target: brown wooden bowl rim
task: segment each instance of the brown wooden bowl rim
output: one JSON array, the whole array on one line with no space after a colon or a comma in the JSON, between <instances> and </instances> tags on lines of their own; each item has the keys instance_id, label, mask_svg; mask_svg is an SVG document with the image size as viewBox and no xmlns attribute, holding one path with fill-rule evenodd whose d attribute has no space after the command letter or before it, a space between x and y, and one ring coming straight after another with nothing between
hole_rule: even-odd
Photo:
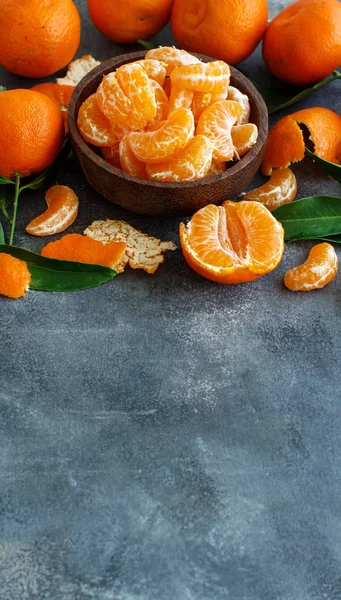
<instances>
[{"instance_id":1,"label":"brown wooden bowl rim","mask_svg":"<svg viewBox=\"0 0 341 600\"><path fill-rule=\"evenodd\" d=\"M200 180L200 185L210 185L214 182L221 181L232 177L244 169L261 152L266 141L268 128L268 111L264 100L256 88L248 78L234 67L230 66L231 74L245 83L248 90L248 94L259 109L260 118L258 128L258 137L255 145L234 165L227 168L224 172L199 180L180 182L164 182L152 181L128 174L117 168L112 166L100 156L84 141L77 128L77 116L76 105L79 97L83 90L89 83L110 66L113 71L118 65L143 59L148 51L138 51L131 53L118 55L100 64L87 74L76 86L71 97L68 110L69 130L71 136L82 152L93 162L110 174L114 174L122 179L140 184L149 187L175 189L196 187ZM207 63L217 59L195 53L190 53Z\"/></svg>"}]
</instances>

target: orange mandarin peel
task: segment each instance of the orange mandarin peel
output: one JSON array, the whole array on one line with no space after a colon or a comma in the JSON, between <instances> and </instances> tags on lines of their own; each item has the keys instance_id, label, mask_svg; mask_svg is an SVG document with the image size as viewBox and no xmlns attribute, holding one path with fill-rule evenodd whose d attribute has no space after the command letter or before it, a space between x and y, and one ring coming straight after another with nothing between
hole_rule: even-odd
<instances>
[{"instance_id":1,"label":"orange mandarin peel","mask_svg":"<svg viewBox=\"0 0 341 600\"><path fill-rule=\"evenodd\" d=\"M29 287L31 276L27 266L27 263L6 253L0 253L0 294L9 298L16 299L24 296Z\"/></svg>"},{"instance_id":2,"label":"orange mandarin peel","mask_svg":"<svg viewBox=\"0 0 341 600\"><path fill-rule=\"evenodd\" d=\"M46 257L62 260L67 260L86 263L103 265L115 269L116 264L119 264L125 251L126 246L126 242L112 242L105 244L101 242L87 237L80 234L67 234L56 241L48 243L45 247L42 248L41 254Z\"/></svg>"}]
</instances>

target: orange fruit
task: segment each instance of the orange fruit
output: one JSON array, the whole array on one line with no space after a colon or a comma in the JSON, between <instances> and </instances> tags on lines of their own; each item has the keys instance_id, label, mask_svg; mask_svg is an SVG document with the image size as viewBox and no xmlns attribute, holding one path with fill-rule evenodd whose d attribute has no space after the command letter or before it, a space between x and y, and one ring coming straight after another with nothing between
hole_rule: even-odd
<instances>
[{"instance_id":1,"label":"orange fruit","mask_svg":"<svg viewBox=\"0 0 341 600\"><path fill-rule=\"evenodd\" d=\"M57 105L62 113L63 118L64 122L65 132L66 134L68 131L68 107L71 96L74 90L74 87L69 85L60 85L56 83L49 82L38 84L30 89L41 93L47 96L53 100Z\"/></svg>"},{"instance_id":2,"label":"orange fruit","mask_svg":"<svg viewBox=\"0 0 341 600\"><path fill-rule=\"evenodd\" d=\"M208 205L195 213L187 226L180 222L180 238L181 246L185 259L191 268L208 279L221 283L240 283L254 280L272 271L280 262L284 248L284 231L282 226L263 205L257 202L237 202L225 201L222 206Z\"/></svg>"},{"instance_id":3,"label":"orange fruit","mask_svg":"<svg viewBox=\"0 0 341 600\"><path fill-rule=\"evenodd\" d=\"M236 88L232 86L229 86L227 92L227 97L228 99L236 102L242 106L243 111L241 116L238 121L238 124L245 124L249 122L250 112L250 105L248 96Z\"/></svg>"},{"instance_id":4,"label":"orange fruit","mask_svg":"<svg viewBox=\"0 0 341 600\"><path fill-rule=\"evenodd\" d=\"M41 249L41 254L44 256L61 260L67 260L101 265L113 268L118 264L125 250L126 246L126 242L111 242L106 244L80 234L67 234L56 241L51 242Z\"/></svg>"},{"instance_id":5,"label":"orange fruit","mask_svg":"<svg viewBox=\"0 0 341 600\"><path fill-rule=\"evenodd\" d=\"M194 134L194 120L192 112L188 109L184 108L179 108L171 113L166 121L155 131L143 132L134 132L128 135L131 148L136 157L143 162L154 163L166 161L178 154L187 144Z\"/></svg>"},{"instance_id":6,"label":"orange fruit","mask_svg":"<svg viewBox=\"0 0 341 600\"><path fill-rule=\"evenodd\" d=\"M117 140L117 136L114 130L112 130L110 122L101 111L97 103L96 94L93 94L83 102L79 110L77 121L77 125L80 133L86 142L96 146L109 146L114 145Z\"/></svg>"},{"instance_id":7,"label":"orange fruit","mask_svg":"<svg viewBox=\"0 0 341 600\"><path fill-rule=\"evenodd\" d=\"M214 57L230 64L234 64L247 58L254 50L262 38L267 25L268 11L266 0L225 0L221 2L214 0L175 0L172 11L171 20L172 31L178 46L187 50Z\"/></svg>"},{"instance_id":8,"label":"orange fruit","mask_svg":"<svg viewBox=\"0 0 341 600\"><path fill-rule=\"evenodd\" d=\"M147 164L147 172L149 179L160 181L171 181L175 182L186 181L191 181L206 177L211 167L212 159L212 145L206 136L198 135L193 138L181 152L174 158L161 164Z\"/></svg>"},{"instance_id":9,"label":"orange fruit","mask_svg":"<svg viewBox=\"0 0 341 600\"><path fill-rule=\"evenodd\" d=\"M283 168L274 170L269 181L263 185L246 193L243 197L243 201L256 201L261 203L271 211L281 206L294 200L297 192L297 184L295 174L288 168Z\"/></svg>"},{"instance_id":10,"label":"orange fruit","mask_svg":"<svg viewBox=\"0 0 341 600\"><path fill-rule=\"evenodd\" d=\"M147 179L146 165L137 158L131 148L128 135L121 140L119 147L119 152L121 168L126 173L142 178Z\"/></svg>"},{"instance_id":11,"label":"orange fruit","mask_svg":"<svg viewBox=\"0 0 341 600\"><path fill-rule=\"evenodd\" d=\"M305 85L313 83L327 76L334 70L338 68L341 62L341 3L337 0L298 0L281 11L272 21L266 31L263 41L263 54L264 60L270 71L281 80L287 83L295 85Z\"/></svg>"},{"instance_id":12,"label":"orange fruit","mask_svg":"<svg viewBox=\"0 0 341 600\"><path fill-rule=\"evenodd\" d=\"M264 175L271 175L273 168L280 167L288 167L291 163L300 161L304 158L305 152L305 144L303 134L299 125L304 125L308 128L310 135L310 139L314 145L314 151L318 156L336 164L340 164L341 154L341 116L328 109L320 107L311 107L313 108L304 109L287 116L278 121L269 133L262 164L262 171Z\"/></svg>"},{"instance_id":13,"label":"orange fruit","mask_svg":"<svg viewBox=\"0 0 341 600\"><path fill-rule=\"evenodd\" d=\"M0 146L0 175L10 178L16 173L26 176L40 172L50 166L57 156L61 148L64 137L64 126L60 110L54 101L40 93L30 90L15 89L15 90L4 91L0 93L0 129L1 133Z\"/></svg>"},{"instance_id":14,"label":"orange fruit","mask_svg":"<svg viewBox=\"0 0 341 600\"><path fill-rule=\"evenodd\" d=\"M310 250L308 258L305 263L290 270L285 274L284 281L286 287L292 291L308 291L325 287L329 283L335 278L338 268L338 261L336 253L333 247L328 243L319 243Z\"/></svg>"},{"instance_id":15,"label":"orange fruit","mask_svg":"<svg viewBox=\"0 0 341 600\"><path fill-rule=\"evenodd\" d=\"M170 15L173 0L126 0L118 4L110 0L87 0L88 8L91 20L98 30L112 40L119 43L133 43L140 39L148 39L158 33L166 24Z\"/></svg>"},{"instance_id":16,"label":"orange fruit","mask_svg":"<svg viewBox=\"0 0 341 600\"><path fill-rule=\"evenodd\" d=\"M172 47L160 47L153 49L149 50L146 54L145 59L151 59L158 60L166 64L166 75L169 76L174 69L174 68L193 64L200 63L200 60L196 57L183 50Z\"/></svg>"},{"instance_id":17,"label":"orange fruit","mask_svg":"<svg viewBox=\"0 0 341 600\"><path fill-rule=\"evenodd\" d=\"M179 88L186 88L194 91L215 94L220 94L226 92L230 81L230 70L228 65L222 61L214 61L207 63L192 64L175 68L170 75L171 84Z\"/></svg>"},{"instance_id":18,"label":"orange fruit","mask_svg":"<svg viewBox=\"0 0 341 600\"><path fill-rule=\"evenodd\" d=\"M227 161L232 160L235 155L235 150L231 135L232 128L235 124L242 114L242 106L235 102L227 100L223 100L213 104L204 110L199 119L196 131L197 134L201 134L207 136L210 140L214 148L213 155L214 159L220 161Z\"/></svg>"},{"instance_id":19,"label":"orange fruit","mask_svg":"<svg viewBox=\"0 0 341 600\"><path fill-rule=\"evenodd\" d=\"M107 147L103 146L100 149L100 151L102 156L110 165L120 169L121 168L119 152L119 142L117 142L112 146Z\"/></svg>"},{"instance_id":20,"label":"orange fruit","mask_svg":"<svg viewBox=\"0 0 341 600\"><path fill-rule=\"evenodd\" d=\"M53 74L66 66L73 58L78 48L80 41L80 18L73 0L0 0L0 64L12 73L31 78L42 78Z\"/></svg>"},{"instance_id":21,"label":"orange fruit","mask_svg":"<svg viewBox=\"0 0 341 600\"><path fill-rule=\"evenodd\" d=\"M236 157L240 158L246 154L256 142L258 137L258 129L256 125L251 123L243 124L232 127L231 134L232 140L234 147Z\"/></svg>"},{"instance_id":22,"label":"orange fruit","mask_svg":"<svg viewBox=\"0 0 341 600\"><path fill-rule=\"evenodd\" d=\"M26 230L29 234L42 237L56 234L62 232L74 222L78 214L78 207L79 203L77 195L69 186L57 185L49 188L45 197L48 208L44 213L34 219L27 225Z\"/></svg>"},{"instance_id":23,"label":"orange fruit","mask_svg":"<svg viewBox=\"0 0 341 600\"><path fill-rule=\"evenodd\" d=\"M31 276L25 261L20 260L5 253L0 253L0 294L14 299L25 296L25 292L28 290L31 279Z\"/></svg>"}]
</instances>

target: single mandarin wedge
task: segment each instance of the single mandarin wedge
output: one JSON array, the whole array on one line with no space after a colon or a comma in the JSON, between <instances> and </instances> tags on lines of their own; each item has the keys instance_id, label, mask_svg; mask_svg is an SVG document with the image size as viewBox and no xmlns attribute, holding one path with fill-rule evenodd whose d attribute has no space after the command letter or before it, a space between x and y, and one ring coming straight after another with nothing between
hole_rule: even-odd
<instances>
[{"instance_id":1,"label":"single mandarin wedge","mask_svg":"<svg viewBox=\"0 0 341 600\"><path fill-rule=\"evenodd\" d=\"M155 92L147 73L141 64L133 62L122 66L117 69L116 74L117 80L124 93L129 99L132 104L134 110L146 123L154 119L156 112Z\"/></svg>"},{"instance_id":2,"label":"single mandarin wedge","mask_svg":"<svg viewBox=\"0 0 341 600\"><path fill-rule=\"evenodd\" d=\"M235 154L237 158L241 158L243 156L253 147L257 140L258 136L258 129L256 125L251 123L246 123L248 124L239 125L232 127L231 134L232 140L235 150Z\"/></svg>"},{"instance_id":3,"label":"single mandarin wedge","mask_svg":"<svg viewBox=\"0 0 341 600\"><path fill-rule=\"evenodd\" d=\"M104 146L100 148L101 154L104 159L112 166L120 169L121 168L119 152L119 141L112 146L106 147Z\"/></svg>"},{"instance_id":4,"label":"single mandarin wedge","mask_svg":"<svg viewBox=\"0 0 341 600\"><path fill-rule=\"evenodd\" d=\"M226 166L225 162L220 162L212 159L212 163L210 168L206 176L207 177L209 177L217 175L222 173L226 171Z\"/></svg>"},{"instance_id":5,"label":"single mandarin wedge","mask_svg":"<svg viewBox=\"0 0 341 600\"><path fill-rule=\"evenodd\" d=\"M156 81L161 87L164 84L166 75L166 64L158 60L150 59L145 59L140 61L135 61L135 64L140 64L147 74L150 79Z\"/></svg>"},{"instance_id":6,"label":"single mandarin wedge","mask_svg":"<svg viewBox=\"0 0 341 600\"><path fill-rule=\"evenodd\" d=\"M86 142L96 146L111 146L117 141L116 136L111 130L110 122L104 115L99 108L96 101L96 94L93 94L83 102L79 110L77 121L78 130Z\"/></svg>"},{"instance_id":7,"label":"single mandarin wedge","mask_svg":"<svg viewBox=\"0 0 341 600\"><path fill-rule=\"evenodd\" d=\"M230 68L224 61L213 61L212 62L206 63L193 64L175 68L172 72L170 76L172 84L180 88L190 89L194 91L215 94L220 94L226 92L230 81Z\"/></svg>"},{"instance_id":8,"label":"single mandarin wedge","mask_svg":"<svg viewBox=\"0 0 341 600\"><path fill-rule=\"evenodd\" d=\"M152 49L147 52L145 58L147 60L152 59L160 61L166 64L166 73L168 77L174 69L178 67L199 63L201 61L196 57L183 50L178 49L174 47L160 47L158 48Z\"/></svg>"},{"instance_id":9,"label":"single mandarin wedge","mask_svg":"<svg viewBox=\"0 0 341 600\"><path fill-rule=\"evenodd\" d=\"M228 100L224 100L213 104L203 111L199 119L196 131L197 134L201 134L207 136L210 140L214 148L213 157L216 160L225 162L233 159L235 155L235 150L231 134L232 128L240 117L242 113L242 108L238 103Z\"/></svg>"},{"instance_id":10,"label":"single mandarin wedge","mask_svg":"<svg viewBox=\"0 0 341 600\"><path fill-rule=\"evenodd\" d=\"M196 212L188 224L180 223L180 242L185 259L191 268L208 279L221 283L241 283L254 280L272 271L280 262L284 248L284 231L282 226L262 204L255 202L239 202L225 201L222 206L208 205Z\"/></svg>"},{"instance_id":11,"label":"single mandarin wedge","mask_svg":"<svg viewBox=\"0 0 341 600\"><path fill-rule=\"evenodd\" d=\"M169 103L168 112L169 114L175 110L179 108L185 108L190 109L193 101L194 92L188 89L182 89L175 87L177 86L172 86L169 98Z\"/></svg>"},{"instance_id":12,"label":"single mandarin wedge","mask_svg":"<svg viewBox=\"0 0 341 600\"><path fill-rule=\"evenodd\" d=\"M34 219L27 225L26 230L29 234L41 237L52 235L62 232L74 222L78 214L78 210L79 202L76 194L70 187L61 185L51 186L47 192L45 198L48 208L44 213Z\"/></svg>"},{"instance_id":13,"label":"single mandarin wedge","mask_svg":"<svg viewBox=\"0 0 341 600\"><path fill-rule=\"evenodd\" d=\"M162 121L166 120L168 113L169 104L169 100L165 92L161 86L155 81L151 80L152 87L154 91L155 95L156 109L156 113L154 119L148 123L145 129L149 130Z\"/></svg>"},{"instance_id":14,"label":"single mandarin wedge","mask_svg":"<svg viewBox=\"0 0 341 600\"><path fill-rule=\"evenodd\" d=\"M25 296L25 292L28 290L31 279L31 276L26 262L16 258L6 253L0 253L0 295L15 299Z\"/></svg>"},{"instance_id":15,"label":"single mandarin wedge","mask_svg":"<svg viewBox=\"0 0 341 600\"><path fill-rule=\"evenodd\" d=\"M148 178L145 163L140 161L135 155L131 148L129 141L129 136L125 136L121 141L119 147L119 152L121 168L124 172L138 177L146 179Z\"/></svg>"},{"instance_id":16,"label":"single mandarin wedge","mask_svg":"<svg viewBox=\"0 0 341 600\"><path fill-rule=\"evenodd\" d=\"M341 116L334 112L328 109L320 107L311 107L313 108L303 109L285 117L276 123L269 133L262 164L262 171L264 175L271 175L273 168L282 167L288 167L291 163L300 161L304 158L305 152L305 143L303 134L300 125L306 126L309 131L309 137L314 145L314 152L320 157L336 164L340 164L341 156Z\"/></svg>"},{"instance_id":17,"label":"single mandarin wedge","mask_svg":"<svg viewBox=\"0 0 341 600\"><path fill-rule=\"evenodd\" d=\"M297 192L297 184L295 174L288 168L274 170L269 181L263 185L246 193L243 198L243 201L254 201L262 203L268 210L272 211L277 208L294 200Z\"/></svg>"},{"instance_id":18,"label":"single mandarin wedge","mask_svg":"<svg viewBox=\"0 0 341 600\"><path fill-rule=\"evenodd\" d=\"M38 84L31 89L47 96L53 100L57 105L62 114L64 122L65 132L66 134L68 131L68 107L71 96L74 90L74 87L69 85L60 85L57 83L47 82L49 83L44 83Z\"/></svg>"},{"instance_id":19,"label":"single mandarin wedge","mask_svg":"<svg viewBox=\"0 0 341 600\"><path fill-rule=\"evenodd\" d=\"M129 135L129 140L131 148L136 157L143 162L154 163L166 161L177 155L187 144L194 134L194 120L192 112L188 109L180 108L171 113L168 118L159 128L154 131L146 132L134 132Z\"/></svg>"},{"instance_id":20,"label":"single mandarin wedge","mask_svg":"<svg viewBox=\"0 0 341 600\"><path fill-rule=\"evenodd\" d=\"M48 243L41 251L41 255L51 258L94 264L98 264L112 268L119 263L126 247L126 242L111 242L106 244L80 234L67 234L56 241Z\"/></svg>"},{"instance_id":21,"label":"single mandarin wedge","mask_svg":"<svg viewBox=\"0 0 341 600\"><path fill-rule=\"evenodd\" d=\"M312 247L309 253L307 261L305 263L290 270L285 274L284 281L286 287L292 291L308 291L325 287L329 283L336 277L338 266L338 261L336 253L333 247L328 243L321 243Z\"/></svg>"},{"instance_id":22,"label":"single mandarin wedge","mask_svg":"<svg viewBox=\"0 0 341 600\"><path fill-rule=\"evenodd\" d=\"M236 88L232 86L229 86L227 92L227 98L236 102L242 106L243 111L241 116L239 120L238 119L238 124L245 124L249 122L250 112L250 104L248 96Z\"/></svg>"},{"instance_id":23,"label":"single mandarin wedge","mask_svg":"<svg viewBox=\"0 0 341 600\"><path fill-rule=\"evenodd\" d=\"M207 108L212 104L216 102L221 100L225 100L227 96L226 92L219 94L214 94L199 92L193 92L193 99L191 107L194 117L196 123L199 119L203 111Z\"/></svg>"},{"instance_id":24,"label":"single mandarin wedge","mask_svg":"<svg viewBox=\"0 0 341 600\"><path fill-rule=\"evenodd\" d=\"M206 177L210 169L212 161L212 146L210 141L205 136L199 135L194 137L180 153L174 158L162 164L147 164L147 173L150 180L179 182L182 181L192 181Z\"/></svg>"}]
</instances>

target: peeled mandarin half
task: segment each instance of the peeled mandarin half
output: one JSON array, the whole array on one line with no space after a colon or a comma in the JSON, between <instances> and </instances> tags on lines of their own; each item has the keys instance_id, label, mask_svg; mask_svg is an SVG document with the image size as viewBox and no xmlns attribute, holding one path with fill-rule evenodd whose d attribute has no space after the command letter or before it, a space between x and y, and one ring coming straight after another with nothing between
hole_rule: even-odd
<instances>
[{"instance_id":1,"label":"peeled mandarin half","mask_svg":"<svg viewBox=\"0 0 341 600\"><path fill-rule=\"evenodd\" d=\"M291 163L300 161L304 158L305 152L305 146L304 137L300 125L306 126L309 131L309 137L314 145L314 152L320 157L336 164L340 164L341 156L341 116L328 109L320 107L311 107L313 108L304 109L287 116L278 121L269 133L262 164L262 171L264 175L271 175L273 168L284 167L288 167Z\"/></svg>"},{"instance_id":2,"label":"peeled mandarin half","mask_svg":"<svg viewBox=\"0 0 341 600\"><path fill-rule=\"evenodd\" d=\"M25 296L25 292L28 290L31 279L31 276L27 266L27 263L6 253L0 253L0 295L15 299Z\"/></svg>"},{"instance_id":3,"label":"peeled mandarin half","mask_svg":"<svg viewBox=\"0 0 341 600\"><path fill-rule=\"evenodd\" d=\"M292 201L296 197L297 189L297 184L295 174L288 168L274 170L269 181L263 185L246 193L243 198L243 201L256 201L262 203L268 210L272 211L281 206Z\"/></svg>"},{"instance_id":4,"label":"peeled mandarin half","mask_svg":"<svg viewBox=\"0 0 341 600\"><path fill-rule=\"evenodd\" d=\"M222 206L208 205L196 212L186 227L182 222L180 226L180 238L182 250L186 261L196 272L210 280L221 283L240 283L254 280L272 271L280 262L284 247L284 231L282 226L263 205L256 202L236 202L226 201Z\"/></svg>"},{"instance_id":5,"label":"peeled mandarin half","mask_svg":"<svg viewBox=\"0 0 341 600\"><path fill-rule=\"evenodd\" d=\"M194 137L180 153L174 158L164 163L147 165L147 171L149 178L153 180L178 182L183 181L191 181L206 177L210 169L212 161L212 146L209 140L204 136L199 135Z\"/></svg>"},{"instance_id":6,"label":"peeled mandarin half","mask_svg":"<svg viewBox=\"0 0 341 600\"><path fill-rule=\"evenodd\" d=\"M292 291L308 291L325 287L329 283L336 277L338 266L338 261L336 253L333 247L328 243L321 243L314 246L310 251L307 261L303 264L288 271L284 278L285 286Z\"/></svg>"},{"instance_id":7,"label":"peeled mandarin half","mask_svg":"<svg viewBox=\"0 0 341 600\"><path fill-rule=\"evenodd\" d=\"M170 76L172 84L180 88L190 89L194 91L214 94L218 94L226 92L230 81L230 68L224 61L213 61L208 63L191 64L191 65L175 68L172 72Z\"/></svg>"},{"instance_id":8,"label":"peeled mandarin half","mask_svg":"<svg viewBox=\"0 0 341 600\"><path fill-rule=\"evenodd\" d=\"M74 191L68 186L57 185L51 187L47 192L45 197L48 208L44 213L34 219L27 225L26 230L29 234L42 237L56 234L65 230L74 222L78 214L78 209L79 203L78 198Z\"/></svg>"},{"instance_id":9,"label":"peeled mandarin half","mask_svg":"<svg viewBox=\"0 0 341 600\"><path fill-rule=\"evenodd\" d=\"M194 135L194 120L192 112L188 109L180 108L171 113L168 118L157 130L148 132L137 132L131 133L128 137L131 149L135 155L140 161L148 163L154 163L166 161L170 159L180 152Z\"/></svg>"},{"instance_id":10,"label":"peeled mandarin half","mask_svg":"<svg viewBox=\"0 0 341 600\"><path fill-rule=\"evenodd\" d=\"M94 264L98 264L112 268L119 263L126 247L126 242L111 242L106 244L79 234L67 234L58 240L50 243L43 247L41 253L44 256L61 260L67 260Z\"/></svg>"},{"instance_id":11,"label":"peeled mandarin half","mask_svg":"<svg viewBox=\"0 0 341 600\"><path fill-rule=\"evenodd\" d=\"M166 64L167 76L169 76L173 70L177 67L184 66L192 64L200 63L199 59L183 50L180 50L174 47L160 47L158 48L152 49L147 52L145 58L146 60L152 59L160 61Z\"/></svg>"},{"instance_id":12,"label":"peeled mandarin half","mask_svg":"<svg viewBox=\"0 0 341 600\"><path fill-rule=\"evenodd\" d=\"M240 159L243 156L253 147L257 140L258 136L258 129L256 125L251 123L246 123L248 124L239 125L232 127L231 133L232 141L234 146L235 152L235 156Z\"/></svg>"},{"instance_id":13,"label":"peeled mandarin half","mask_svg":"<svg viewBox=\"0 0 341 600\"><path fill-rule=\"evenodd\" d=\"M78 114L77 125L80 133L86 142L96 146L109 146L114 144L116 140L116 136L111 130L111 126L109 121L101 111L98 106L96 100L96 94L91 95L81 106Z\"/></svg>"},{"instance_id":14,"label":"peeled mandarin half","mask_svg":"<svg viewBox=\"0 0 341 600\"><path fill-rule=\"evenodd\" d=\"M135 155L131 148L129 141L129 136L125 136L121 141L119 147L119 152L121 169L125 172L131 175L146 179L148 178L146 168L146 164L140 161Z\"/></svg>"},{"instance_id":15,"label":"peeled mandarin half","mask_svg":"<svg viewBox=\"0 0 341 600\"><path fill-rule=\"evenodd\" d=\"M235 151L231 133L232 128L240 117L242 113L242 108L238 103L228 100L224 100L213 104L203 111L197 126L196 133L207 136L210 140L213 146L213 158L218 161L228 161L234 159Z\"/></svg>"}]
</instances>

